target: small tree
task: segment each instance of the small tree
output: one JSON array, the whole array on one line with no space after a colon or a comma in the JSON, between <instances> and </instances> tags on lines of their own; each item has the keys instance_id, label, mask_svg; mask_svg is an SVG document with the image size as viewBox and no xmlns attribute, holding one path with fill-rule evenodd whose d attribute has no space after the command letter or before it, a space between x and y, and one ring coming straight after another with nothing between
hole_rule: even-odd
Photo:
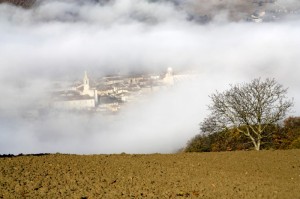
<instances>
[{"instance_id":1,"label":"small tree","mask_svg":"<svg viewBox=\"0 0 300 199\"><path fill-rule=\"evenodd\" d=\"M286 116L287 113L293 105L292 100L288 100L286 96L287 90L286 88L279 84L273 79L267 79L263 81L259 78L253 80L249 83L231 85L230 89L221 93L217 92L210 96L212 103L209 107L211 114L201 124L201 131L205 133L213 133L234 128L239 132L242 133L250 139L256 150L260 150L261 142L264 137L269 137L270 133L266 132L267 127L275 124Z\"/></svg>"}]
</instances>

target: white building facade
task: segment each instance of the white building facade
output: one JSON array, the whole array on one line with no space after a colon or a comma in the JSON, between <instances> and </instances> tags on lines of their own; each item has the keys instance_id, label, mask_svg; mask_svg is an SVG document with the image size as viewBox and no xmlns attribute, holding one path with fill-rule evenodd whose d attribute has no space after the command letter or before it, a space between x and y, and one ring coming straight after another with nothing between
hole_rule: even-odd
<instances>
[{"instance_id":1,"label":"white building facade","mask_svg":"<svg viewBox=\"0 0 300 199\"><path fill-rule=\"evenodd\" d=\"M86 72L85 72L83 80L83 84L79 86L74 90L68 90L59 92L55 92L52 101L52 107L56 109L69 110L90 110L94 108L98 105L98 97L97 90L95 89L91 89L90 86L89 79Z\"/></svg>"}]
</instances>

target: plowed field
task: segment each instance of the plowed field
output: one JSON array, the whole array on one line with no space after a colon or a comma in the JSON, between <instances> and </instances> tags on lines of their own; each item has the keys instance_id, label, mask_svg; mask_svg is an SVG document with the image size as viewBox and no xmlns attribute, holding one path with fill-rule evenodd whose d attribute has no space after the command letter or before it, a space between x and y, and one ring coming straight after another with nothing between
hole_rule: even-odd
<instances>
[{"instance_id":1,"label":"plowed field","mask_svg":"<svg viewBox=\"0 0 300 199\"><path fill-rule=\"evenodd\" d=\"M113 155L66 155L58 154L39 156L27 156L4 158L0 158L0 198L114 198L242 198L281 198L295 199L300 198L300 150L289 150L285 151L262 151L207 153L131 155L127 154Z\"/></svg>"}]
</instances>

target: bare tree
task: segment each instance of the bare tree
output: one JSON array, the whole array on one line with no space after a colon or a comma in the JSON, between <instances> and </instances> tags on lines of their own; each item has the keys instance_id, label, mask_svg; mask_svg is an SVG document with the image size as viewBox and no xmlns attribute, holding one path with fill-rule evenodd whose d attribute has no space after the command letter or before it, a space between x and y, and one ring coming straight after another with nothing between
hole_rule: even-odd
<instances>
[{"instance_id":1,"label":"bare tree","mask_svg":"<svg viewBox=\"0 0 300 199\"><path fill-rule=\"evenodd\" d=\"M277 123L285 117L287 113L293 105L293 101L286 98L287 88L284 88L273 79L267 79L263 81L259 78L253 80L249 83L231 85L230 89L221 93L217 92L210 96L212 103L209 107L211 114L200 124L202 132L207 133L213 133L232 128L235 128L249 138L253 144L256 150L260 150L261 142L264 137L271 135L266 130L269 125L273 125Z\"/></svg>"}]
</instances>

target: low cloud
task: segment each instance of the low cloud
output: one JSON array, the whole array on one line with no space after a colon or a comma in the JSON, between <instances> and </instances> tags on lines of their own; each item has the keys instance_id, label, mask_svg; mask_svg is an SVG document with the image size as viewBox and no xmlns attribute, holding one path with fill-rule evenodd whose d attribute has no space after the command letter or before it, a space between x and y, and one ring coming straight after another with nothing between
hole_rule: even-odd
<instances>
[{"instance_id":1,"label":"low cloud","mask_svg":"<svg viewBox=\"0 0 300 199\"><path fill-rule=\"evenodd\" d=\"M211 9L217 7L214 2L202 4L194 0L173 2L169 1L124 0L99 3L92 1L39 1L32 9L25 9L5 4L0 4L0 87L2 95L0 99L0 153L30 153L49 152L82 153L138 153L171 152L183 146L194 135L199 133L198 124L207 115L208 95L215 91L228 88L229 84L248 81L257 77L274 77L280 83L289 88L289 97L294 97L295 105L293 115L299 115L300 107L297 103L300 99L299 60L300 32L298 15L273 22L258 24L246 22L242 20L231 20L230 8L236 4L226 4L220 13L215 13L210 23L202 24L190 16L202 15L202 8ZM48 99L47 95L53 81L62 80L71 82L76 79L80 79L86 69L92 78L111 73L127 73L144 71L160 73L171 66L178 73L185 71L195 71L200 77L196 80L187 80L170 89L154 94L139 102L127 106L115 117L105 117L97 114L87 115L56 112L39 113L39 119L31 120L23 116ZM286 7L298 6L297 1L279 2ZM243 17L247 11L242 11Z\"/></svg>"}]
</instances>

